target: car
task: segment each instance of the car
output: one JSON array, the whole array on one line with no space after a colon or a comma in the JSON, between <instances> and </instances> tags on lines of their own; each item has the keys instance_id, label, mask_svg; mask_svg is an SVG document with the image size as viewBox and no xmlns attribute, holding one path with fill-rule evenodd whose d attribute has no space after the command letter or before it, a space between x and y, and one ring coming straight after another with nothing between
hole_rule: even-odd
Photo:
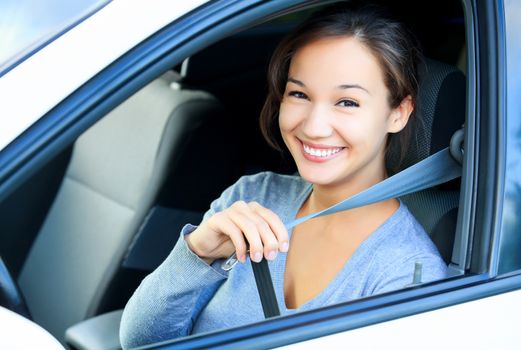
<instances>
[{"instance_id":1,"label":"car","mask_svg":"<svg viewBox=\"0 0 521 350\"><path fill-rule=\"evenodd\" d=\"M31 38L8 47L14 50L0 56L0 253L0 323L3 327L0 348L99 349L119 348L118 328L122 308L142 279L168 255L184 222L198 223L212 200L241 176L268 170L292 175L296 166L263 143L257 119L266 92L265 73L270 54L280 38L316 8L333 1L301 0L255 0L131 1L86 1L44 30L37 29ZM225 348L229 349L378 348L518 348L520 343L521 285L521 80L521 45L517 39L521 28L521 4L514 0L474 0L426 2L376 0L372 3L387 4L418 36L427 58L423 75L420 102L428 121L410 152L409 165L446 146L460 156L462 178L403 198L436 244L449 267L450 276L440 281L415 284L397 291L226 329L151 344L145 348L172 349Z\"/></svg>"}]
</instances>

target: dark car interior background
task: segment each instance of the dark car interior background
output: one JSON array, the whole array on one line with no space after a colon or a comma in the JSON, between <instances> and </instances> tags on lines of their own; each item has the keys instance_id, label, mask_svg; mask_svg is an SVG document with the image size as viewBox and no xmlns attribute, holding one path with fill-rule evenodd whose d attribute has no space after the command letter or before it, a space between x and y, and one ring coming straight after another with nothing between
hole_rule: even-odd
<instances>
[{"instance_id":1,"label":"dark car interior background","mask_svg":"<svg viewBox=\"0 0 521 350\"><path fill-rule=\"evenodd\" d=\"M260 133L257 120L266 94L266 69L271 53L282 36L310 12L306 10L266 22L226 38L197 53L150 83L85 132L78 140L40 170L0 204L0 253L13 277L17 280L34 320L63 342L66 328L90 317L121 309L141 280L165 258L177 240L182 226L187 222L198 224L211 201L241 176L267 170L289 174L297 170L292 162L267 146ZM463 9L458 1L419 3L411 1L379 1L390 5L396 16L408 24L420 41L427 60L422 76L419 108L426 126L417 136L417 143L409 152L407 161L409 165L449 145L452 134L463 126L465 119L465 30ZM456 227L460 180L402 198L431 236L446 262L450 263Z\"/></svg>"}]
</instances>

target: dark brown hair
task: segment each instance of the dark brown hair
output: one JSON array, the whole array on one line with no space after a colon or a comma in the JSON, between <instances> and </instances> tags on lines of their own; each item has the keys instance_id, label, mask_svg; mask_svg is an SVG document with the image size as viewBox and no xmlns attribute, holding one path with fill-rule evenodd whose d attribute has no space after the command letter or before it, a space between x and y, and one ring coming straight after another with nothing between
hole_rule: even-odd
<instances>
[{"instance_id":1,"label":"dark brown hair","mask_svg":"<svg viewBox=\"0 0 521 350\"><path fill-rule=\"evenodd\" d=\"M316 40L333 37L353 37L369 48L379 62L384 75L384 82L389 92L388 101L391 108L397 108L405 97L411 96L413 105L416 105L418 89L417 68L422 58L417 41L403 24L392 19L384 13L382 9L371 6L355 9L350 8L344 4L336 4L317 12L286 36L279 44L272 56L268 70L268 95L261 112L260 125L263 136L272 147L284 153L285 149L278 125L278 114L287 81L290 63L293 56L298 49ZM396 172L403 159L416 125L415 111L413 112L406 127L399 133L389 135L387 142L385 158L388 171L392 173Z\"/></svg>"}]
</instances>

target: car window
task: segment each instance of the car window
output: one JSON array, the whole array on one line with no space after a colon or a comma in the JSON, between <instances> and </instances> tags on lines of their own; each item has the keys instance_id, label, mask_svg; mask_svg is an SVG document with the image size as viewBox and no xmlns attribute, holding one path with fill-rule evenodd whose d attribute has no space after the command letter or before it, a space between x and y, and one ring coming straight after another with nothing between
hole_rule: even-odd
<instances>
[{"instance_id":1,"label":"car window","mask_svg":"<svg viewBox=\"0 0 521 350\"><path fill-rule=\"evenodd\" d=\"M109 2L109 0L89 0L73 1L53 0L44 2L31 0L19 1L7 0L0 2L0 31L2 35L2 44L0 48L0 75L25 56L36 50L47 42L55 38L72 26L76 25L80 21L90 15L102 6Z\"/></svg>"},{"instance_id":2,"label":"car window","mask_svg":"<svg viewBox=\"0 0 521 350\"><path fill-rule=\"evenodd\" d=\"M254 66L256 62L265 65L274 47L291 26L309 14L309 11L301 13L297 12L260 25L227 38L192 55L184 65L183 82L214 95L224 104L228 116L234 120L232 133L237 135L242 149L247 150L247 156L242 159L244 170L243 174L255 174L262 170L285 171L289 174L294 174L295 168L274 168L274 162L279 156L264 145L255 121L260 112L265 94L265 78L257 72ZM465 70L467 65L461 63L465 54L465 33L462 9L455 5L450 11L454 12L440 14L439 23L422 23L416 16L406 17L408 22L422 42L432 72L449 70L449 84L454 90L442 92L452 97L444 105L452 111L441 112L445 114L455 113L460 115L462 119L451 127L454 131L460 128L465 117L465 79L466 71L461 71L458 66ZM454 239L449 233L454 231L458 213L459 180L448 185L442 186L422 195L428 196L433 195L445 203L441 213L434 214L439 208L430 207L413 195L403 199L421 222L428 229L432 239L443 248L447 264L451 263ZM441 145L448 146L451 135L441 135L440 131L445 128L433 126L432 137ZM203 312L202 320L214 311L210 305ZM427 102L422 108L440 108L441 102L430 107ZM439 33L432 33L429 28L435 26L439 29ZM237 298L237 307L240 311L244 307ZM439 40L440 36L447 37L446 41ZM285 298L280 293L277 298ZM247 95L243 92L247 86ZM246 115L252 118L248 122ZM235 325L231 320L229 324Z\"/></svg>"},{"instance_id":3,"label":"car window","mask_svg":"<svg viewBox=\"0 0 521 350\"><path fill-rule=\"evenodd\" d=\"M89 225L73 224L74 228L87 237L92 226L103 241L90 261L98 267L106 260L116 260L112 254L102 257L121 231L131 234L120 240L130 244L117 250L123 263L116 268L116 277L101 289L106 288L93 314L100 314L122 308L141 280L166 259L187 223L198 224L214 199L241 177L266 172L275 172L290 176L296 174L295 164L266 145L259 131L258 118L266 93L266 67L273 50L284 34L315 9L288 14L255 26L198 49L166 69L147 76L148 84L109 113L65 149L0 206L0 230L5 236L2 255L9 255L10 267L15 266L16 275L21 274L22 266L36 237L43 231L56 237L59 225L67 221L88 219ZM430 82L426 89L442 89L445 103L437 102L438 97L428 98L421 108L432 114L458 114L461 118L449 125L429 120L421 131L431 150L438 150L447 147L453 132L461 128L465 118L467 72L464 15L461 5L433 6L430 16L417 16L419 9L409 7L409 1L397 5L397 12L419 38L427 58L427 72L443 74L443 79ZM468 239L454 234L460 217L460 181L452 182L421 193L401 198L424 228L448 265L457 265L459 240ZM354 301L338 302L348 312L373 308L408 297L421 300L423 293L435 293L444 289L443 283L415 284L413 267L409 284L404 282L405 294L386 294L388 290L382 289L383 296ZM181 117L170 120L155 116L156 110L172 108L180 101L192 101L181 109ZM39 275L36 269L22 277L27 286L32 276ZM35 218L29 227L19 224L23 217ZM465 276L471 269L460 265L456 272ZM21 208L18 203L29 196L34 199ZM89 245L78 241L79 248L96 247L96 241ZM435 206L429 206L427 198L436 198ZM143 128L136 122L141 118L147 118ZM154 161L166 161L156 170ZM138 219L128 214L134 211L141 215ZM62 329L52 328L56 334L63 334ZM80 209L75 215L71 214L77 204ZM405 160L412 164L418 156ZM61 233L70 238L68 228ZM322 312L336 312L330 308Z\"/></svg>"}]
</instances>

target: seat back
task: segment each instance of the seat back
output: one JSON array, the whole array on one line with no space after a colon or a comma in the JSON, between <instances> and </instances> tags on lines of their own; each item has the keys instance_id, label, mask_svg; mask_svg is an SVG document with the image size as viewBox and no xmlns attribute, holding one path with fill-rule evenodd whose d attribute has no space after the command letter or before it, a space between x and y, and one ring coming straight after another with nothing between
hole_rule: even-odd
<instances>
[{"instance_id":1,"label":"seat back","mask_svg":"<svg viewBox=\"0 0 521 350\"><path fill-rule=\"evenodd\" d=\"M111 112L77 139L73 148L73 154L62 183L44 223L33 244L19 276L19 284L35 321L41 325L62 341L66 328L93 315L110 281L120 265L123 256L139 226L152 205L170 168L174 164L194 130L212 115L212 111L220 109L220 103L208 93L175 88L176 75L170 72L157 79L139 91Z\"/></svg>"},{"instance_id":2,"label":"seat back","mask_svg":"<svg viewBox=\"0 0 521 350\"><path fill-rule=\"evenodd\" d=\"M403 169L450 145L451 136L463 126L465 118L465 105L466 101L465 80L464 74L455 67L439 62L431 60L426 60L426 65L420 71L420 85L418 99L417 116L421 121L413 142L406 155L402 168ZM451 183L422 191L410 194L401 198L434 241L445 261L449 262L454 240L455 223L454 214L457 210L459 198L459 179Z\"/></svg>"}]
</instances>

